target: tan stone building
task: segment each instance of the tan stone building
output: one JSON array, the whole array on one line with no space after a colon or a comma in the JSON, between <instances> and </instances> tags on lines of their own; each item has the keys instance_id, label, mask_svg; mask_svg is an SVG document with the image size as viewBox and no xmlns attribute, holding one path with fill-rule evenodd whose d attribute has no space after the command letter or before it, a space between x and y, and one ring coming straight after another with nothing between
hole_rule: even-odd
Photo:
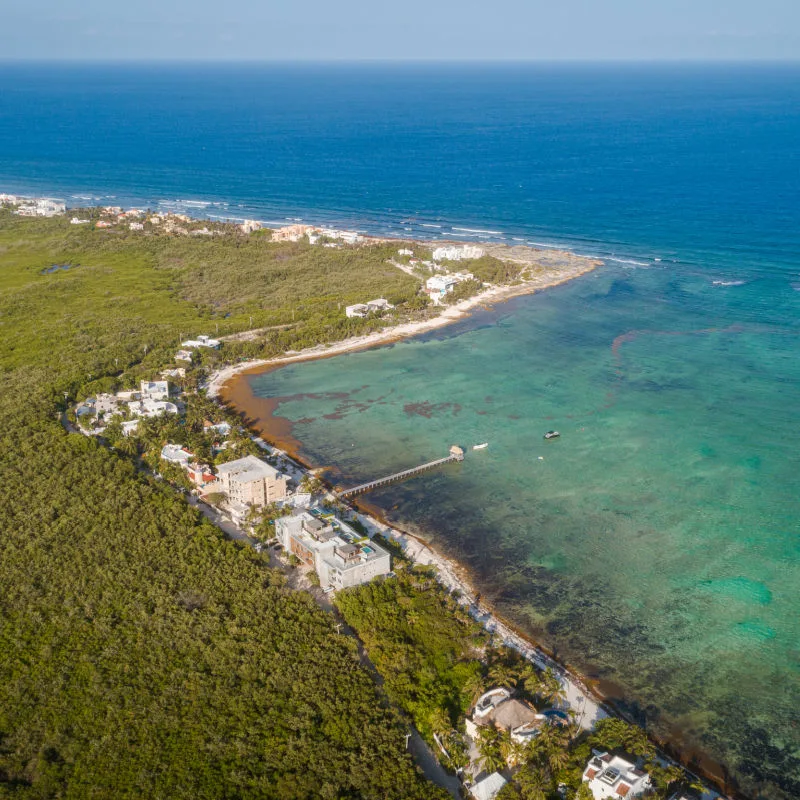
<instances>
[{"instance_id":1,"label":"tan stone building","mask_svg":"<svg viewBox=\"0 0 800 800\"><path fill-rule=\"evenodd\" d=\"M217 466L217 474L222 489L230 499L246 504L257 506L264 506L279 500L285 499L287 494L287 477L270 465L255 456L248 456Z\"/></svg>"}]
</instances>

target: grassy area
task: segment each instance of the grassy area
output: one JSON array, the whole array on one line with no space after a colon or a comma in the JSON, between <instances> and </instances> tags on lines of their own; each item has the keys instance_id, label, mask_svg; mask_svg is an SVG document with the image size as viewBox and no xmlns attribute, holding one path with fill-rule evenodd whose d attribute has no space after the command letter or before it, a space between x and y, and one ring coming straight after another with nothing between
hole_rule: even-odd
<instances>
[{"instance_id":1,"label":"grassy area","mask_svg":"<svg viewBox=\"0 0 800 800\"><path fill-rule=\"evenodd\" d=\"M262 320L282 318L297 304L296 321L316 331L333 322L333 305L359 292L334 286L347 270L338 251L277 248L230 233L212 243L71 227L64 219L20 219L0 211L0 484L3 488L0 525L0 797L29 798L436 798L444 795L422 779L404 749L403 727L358 662L353 642L336 634L330 619L303 594L289 591L255 552L230 543L165 484L147 479L125 458L84 437L66 434L58 420L66 400L116 382L131 382L168 362L181 335L237 331ZM381 283L379 260L365 256L352 262L353 280L374 294L413 289L393 274ZM315 303L321 280L331 282L327 301ZM66 263L73 268L42 275L49 265ZM287 252L293 268L278 269Z\"/></svg>"}]
</instances>

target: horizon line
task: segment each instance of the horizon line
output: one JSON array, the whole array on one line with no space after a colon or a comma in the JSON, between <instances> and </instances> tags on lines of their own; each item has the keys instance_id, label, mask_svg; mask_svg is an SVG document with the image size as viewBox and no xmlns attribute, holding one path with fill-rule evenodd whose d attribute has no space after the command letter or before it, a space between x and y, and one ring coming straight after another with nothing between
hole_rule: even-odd
<instances>
[{"instance_id":1,"label":"horizon line","mask_svg":"<svg viewBox=\"0 0 800 800\"><path fill-rule=\"evenodd\" d=\"M550 64L560 65L575 64L653 64L686 65L763 64L767 65L788 64L800 65L800 55L789 58L747 57L737 58L697 57L665 57L645 58L618 56L585 58L575 57L553 58L522 57L496 58L451 58L429 57L412 58L356 57L298 58L264 58L138 57L107 58L103 57L78 58L74 57L44 57L0 58L1 65L26 64L76 64L91 65L95 64L144 65L182 64L229 65L270 65L391 64L402 65L455 64L459 65Z\"/></svg>"}]
</instances>

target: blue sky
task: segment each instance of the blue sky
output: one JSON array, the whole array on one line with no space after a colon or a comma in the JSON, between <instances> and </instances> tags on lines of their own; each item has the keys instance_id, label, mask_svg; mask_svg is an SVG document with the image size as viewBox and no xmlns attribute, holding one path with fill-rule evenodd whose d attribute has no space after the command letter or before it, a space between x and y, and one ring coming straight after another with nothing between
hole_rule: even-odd
<instances>
[{"instance_id":1,"label":"blue sky","mask_svg":"<svg viewBox=\"0 0 800 800\"><path fill-rule=\"evenodd\" d=\"M800 59L800 0L390 0L282 0L238 0L234 3L205 0L137 0L126 4L103 0L0 0L0 59L192 59L213 60L442 59L719 59Z\"/></svg>"}]
</instances>

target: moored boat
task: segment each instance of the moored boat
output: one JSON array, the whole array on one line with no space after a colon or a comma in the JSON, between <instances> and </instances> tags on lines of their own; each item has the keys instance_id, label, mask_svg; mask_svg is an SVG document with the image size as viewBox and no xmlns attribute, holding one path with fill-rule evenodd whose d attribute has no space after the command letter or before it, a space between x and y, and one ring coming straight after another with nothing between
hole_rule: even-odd
<instances>
[{"instance_id":1,"label":"moored boat","mask_svg":"<svg viewBox=\"0 0 800 800\"><path fill-rule=\"evenodd\" d=\"M547 432L544 435L544 439L552 439L560 437L560 433L558 431L552 430Z\"/></svg>"},{"instance_id":2,"label":"moored boat","mask_svg":"<svg viewBox=\"0 0 800 800\"><path fill-rule=\"evenodd\" d=\"M484 449L488 447L488 442L483 443L474 445L472 449L475 450L480 450Z\"/></svg>"}]
</instances>

